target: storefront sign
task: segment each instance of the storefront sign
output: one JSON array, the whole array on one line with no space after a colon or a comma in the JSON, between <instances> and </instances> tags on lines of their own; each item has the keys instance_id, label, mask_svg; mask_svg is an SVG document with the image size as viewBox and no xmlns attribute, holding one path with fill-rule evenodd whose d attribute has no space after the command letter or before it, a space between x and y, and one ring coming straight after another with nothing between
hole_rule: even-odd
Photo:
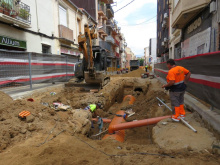
<instances>
[{"instance_id":1,"label":"storefront sign","mask_svg":"<svg viewBox=\"0 0 220 165\"><path fill-rule=\"evenodd\" d=\"M199 18L194 21L189 27L188 25L187 32L188 34L195 30L196 29L200 26L201 26L202 22L202 20L200 16Z\"/></svg>"},{"instance_id":2,"label":"storefront sign","mask_svg":"<svg viewBox=\"0 0 220 165\"><path fill-rule=\"evenodd\" d=\"M26 49L26 42L24 41L14 39L3 36L0 36L0 45L10 46L11 47L15 47L19 48Z\"/></svg>"},{"instance_id":3,"label":"storefront sign","mask_svg":"<svg viewBox=\"0 0 220 165\"><path fill-rule=\"evenodd\" d=\"M61 53L66 54L78 56L80 55L80 53L70 49L62 48L61 49Z\"/></svg>"}]
</instances>

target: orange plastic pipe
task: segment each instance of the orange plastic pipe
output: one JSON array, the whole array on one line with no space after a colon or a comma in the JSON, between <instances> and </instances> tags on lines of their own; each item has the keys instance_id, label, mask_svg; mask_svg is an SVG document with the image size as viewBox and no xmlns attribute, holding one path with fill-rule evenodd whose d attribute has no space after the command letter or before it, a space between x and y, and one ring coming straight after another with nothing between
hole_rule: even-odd
<instances>
[{"instance_id":1,"label":"orange plastic pipe","mask_svg":"<svg viewBox=\"0 0 220 165\"><path fill-rule=\"evenodd\" d=\"M151 125L155 124L164 119L172 117L170 116L161 116L163 117L159 117L147 119L136 121L124 123L119 124L111 125L111 127L109 127L109 133L114 133L115 131L127 129L131 128L140 127L144 126Z\"/></svg>"},{"instance_id":2,"label":"orange plastic pipe","mask_svg":"<svg viewBox=\"0 0 220 165\"><path fill-rule=\"evenodd\" d=\"M103 122L106 123L111 123L112 120L110 119L102 118ZM98 118L92 118L92 121L94 121L98 122Z\"/></svg>"},{"instance_id":3,"label":"orange plastic pipe","mask_svg":"<svg viewBox=\"0 0 220 165\"><path fill-rule=\"evenodd\" d=\"M136 100L134 96L130 95L126 95L123 100L124 101L128 98L130 98L129 103L129 105L133 105L133 104L135 101Z\"/></svg>"},{"instance_id":4,"label":"orange plastic pipe","mask_svg":"<svg viewBox=\"0 0 220 165\"><path fill-rule=\"evenodd\" d=\"M103 140L107 139L111 139L116 140L120 142L124 142L125 134L125 130L118 130L120 131L116 131L115 134L107 134L101 139Z\"/></svg>"},{"instance_id":5,"label":"orange plastic pipe","mask_svg":"<svg viewBox=\"0 0 220 165\"><path fill-rule=\"evenodd\" d=\"M115 116L109 126L108 132L110 133L106 135L102 138L105 139L112 139L122 142L124 141L125 133L125 131L124 130L112 131L112 128L114 128L114 125L120 124L124 122L125 122L125 120L123 116L125 113L125 112L121 110L122 111L119 111L115 114L120 115L122 116Z\"/></svg>"}]
</instances>

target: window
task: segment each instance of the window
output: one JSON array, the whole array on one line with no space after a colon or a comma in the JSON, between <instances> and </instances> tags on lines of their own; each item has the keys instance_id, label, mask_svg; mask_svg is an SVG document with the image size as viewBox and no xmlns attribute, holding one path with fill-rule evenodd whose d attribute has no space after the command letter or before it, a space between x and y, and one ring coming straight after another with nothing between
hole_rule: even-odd
<instances>
[{"instance_id":1,"label":"window","mask_svg":"<svg viewBox=\"0 0 220 165\"><path fill-rule=\"evenodd\" d=\"M59 6L59 19L60 25L66 26L67 28L67 10L61 6Z\"/></svg>"},{"instance_id":2,"label":"window","mask_svg":"<svg viewBox=\"0 0 220 165\"><path fill-rule=\"evenodd\" d=\"M51 54L51 46L42 44L42 53L47 54Z\"/></svg>"}]
</instances>

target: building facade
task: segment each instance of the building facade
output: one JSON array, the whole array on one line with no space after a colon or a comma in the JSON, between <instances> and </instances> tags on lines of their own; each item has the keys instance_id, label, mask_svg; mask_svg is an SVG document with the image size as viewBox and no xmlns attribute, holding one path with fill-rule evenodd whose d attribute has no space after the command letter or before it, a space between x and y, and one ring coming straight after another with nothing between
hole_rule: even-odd
<instances>
[{"instance_id":1,"label":"building facade","mask_svg":"<svg viewBox=\"0 0 220 165\"><path fill-rule=\"evenodd\" d=\"M169 20L169 0L158 0L157 5L157 57L163 58L169 55Z\"/></svg>"},{"instance_id":2,"label":"building facade","mask_svg":"<svg viewBox=\"0 0 220 165\"><path fill-rule=\"evenodd\" d=\"M219 49L219 13L220 13L219 9L220 0L203 0L199 1L181 0L174 0L170 2L170 38L169 47L170 51L169 56L171 58L177 59L194 55L212 52L220 50Z\"/></svg>"},{"instance_id":3,"label":"building facade","mask_svg":"<svg viewBox=\"0 0 220 165\"><path fill-rule=\"evenodd\" d=\"M144 48L144 65L148 65L147 64L149 65L149 57L150 59L149 52L149 47L145 47L147 48Z\"/></svg>"},{"instance_id":4,"label":"building facade","mask_svg":"<svg viewBox=\"0 0 220 165\"><path fill-rule=\"evenodd\" d=\"M149 59L149 63L156 63L157 61L157 50L156 52L157 46L157 39L155 38L150 38L149 43L149 54L150 58Z\"/></svg>"},{"instance_id":5,"label":"building facade","mask_svg":"<svg viewBox=\"0 0 220 165\"><path fill-rule=\"evenodd\" d=\"M52 0L43 1L13 0L8 0L0 3L0 41L0 49L25 51L48 54L55 54L72 55L78 57L80 53L78 50L78 38L79 32L83 32L83 25L87 23L92 24L96 24L95 20L91 19L91 16L87 13L79 9L75 4L68 0L63 1L59 0L56 1ZM5 6L10 6L10 13L6 7Z\"/></svg>"}]
</instances>

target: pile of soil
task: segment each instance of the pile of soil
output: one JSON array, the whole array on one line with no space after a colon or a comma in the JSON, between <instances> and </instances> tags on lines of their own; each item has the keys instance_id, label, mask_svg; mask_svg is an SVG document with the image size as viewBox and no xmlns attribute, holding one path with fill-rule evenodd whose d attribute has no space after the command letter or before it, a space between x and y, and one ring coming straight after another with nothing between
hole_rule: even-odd
<instances>
[{"instance_id":1,"label":"pile of soil","mask_svg":"<svg viewBox=\"0 0 220 165\"><path fill-rule=\"evenodd\" d=\"M196 134L180 123L173 123L168 120L166 125L160 123L157 125L152 125L126 130L125 139L124 143L111 140L93 140L87 137L89 131L97 133L97 124L94 130L91 129L91 114L83 110L89 103L103 103L104 109L96 111L99 116L112 119L117 111L131 109L135 112L135 115L128 119L130 121L162 116L171 114L171 112L163 107L158 106L158 102L156 97L163 99L168 103L170 102L168 95L163 90L160 83L155 79L154 80L137 78L125 77L113 77L110 83L103 88L99 93L88 93L84 92L79 88L70 87L55 90L56 95L51 95L49 90L43 93L35 94L31 97L36 101L29 103L26 99L13 101L7 95L6 98L11 101L10 105L6 105L6 108L0 110L1 114L4 118L0 122L0 137L1 143L0 164L98 164L177 164L220 164L219 155L214 154L210 148L211 143L216 140L209 131L202 127L195 121L193 115L190 119L190 123L202 134L206 134L201 139L202 145L207 147L192 146L198 141L200 137L192 134ZM54 102L59 102L71 106L72 110L64 111L57 111L45 105L50 105ZM22 110L29 110L33 116L27 120L19 120L18 113ZM137 99L133 105L128 105L122 102L125 95L132 95ZM180 140L185 134L188 137L184 139L184 147L180 149ZM175 125L175 136L171 137L171 133ZM104 129L108 129L108 124L104 124Z\"/></svg>"},{"instance_id":2,"label":"pile of soil","mask_svg":"<svg viewBox=\"0 0 220 165\"><path fill-rule=\"evenodd\" d=\"M111 77L141 77L141 74L146 73L145 70L141 69L141 68L138 69L125 74L114 75Z\"/></svg>"}]
</instances>

